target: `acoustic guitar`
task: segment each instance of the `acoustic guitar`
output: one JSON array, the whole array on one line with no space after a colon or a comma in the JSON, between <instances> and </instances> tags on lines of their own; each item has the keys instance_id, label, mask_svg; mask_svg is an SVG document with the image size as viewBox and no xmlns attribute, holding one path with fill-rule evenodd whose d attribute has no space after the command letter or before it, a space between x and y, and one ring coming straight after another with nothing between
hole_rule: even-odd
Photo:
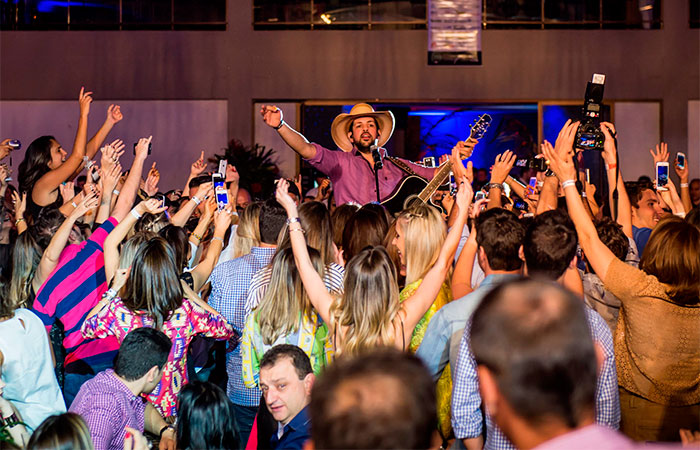
<instances>
[{"instance_id":1,"label":"acoustic guitar","mask_svg":"<svg viewBox=\"0 0 700 450\"><path fill-rule=\"evenodd\" d=\"M429 181L415 174L405 177L394 190L390 197L383 201L382 204L390 213L396 214L409 207L415 202L420 201L428 204L446 213L442 206L433 202L432 197L436 190L446 182L452 170L452 164L449 159L443 163L435 176ZM488 114L482 114L475 122L470 131L470 138L481 139L492 122L492 117ZM471 152L467 157L471 156Z\"/></svg>"}]
</instances>

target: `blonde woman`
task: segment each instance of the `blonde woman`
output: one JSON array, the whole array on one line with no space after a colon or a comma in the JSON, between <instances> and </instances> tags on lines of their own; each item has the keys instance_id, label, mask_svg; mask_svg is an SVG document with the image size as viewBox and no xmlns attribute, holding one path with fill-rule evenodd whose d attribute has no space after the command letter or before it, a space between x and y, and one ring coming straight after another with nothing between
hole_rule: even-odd
<instances>
[{"instance_id":1,"label":"blonde woman","mask_svg":"<svg viewBox=\"0 0 700 450\"><path fill-rule=\"evenodd\" d=\"M299 221L296 206L287 192L288 182L279 180L276 194L278 202L283 205L288 214L289 230L296 263L305 289L314 307L329 326L336 352L341 353L356 354L381 346L395 346L405 351L415 327L435 299L447 275L459 241L461 231L465 223L472 194L471 186L463 176L457 196L458 213L455 225L448 235L434 265L425 275L421 284L414 294L400 304L396 270L386 250L381 246L363 250L349 261L345 273L344 294L338 298L326 290L321 278L314 269L308 253L303 233Z\"/></svg>"},{"instance_id":2,"label":"blonde woman","mask_svg":"<svg viewBox=\"0 0 700 450\"><path fill-rule=\"evenodd\" d=\"M266 351L278 344L290 344L298 346L309 356L314 373L318 374L323 367L331 361L333 350L328 339L328 328L314 309L302 285L301 279L295 265L292 249L288 247L277 253L273 259L270 283L259 305L247 318L241 344L241 353L243 366L242 375L246 387L253 388L258 386L259 372L259 363ZM319 276L323 276L324 264L319 252L309 246L308 251L314 270Z\"/></svg>"},{"instance_id":3,"label":"blonde woman","mask_svg":"<svg viewBox=\"0 0 700 450\"><path fill-rule=\"evenodd\" d=\"M231 259L234 259L244 255L249 254L252 248L260 245L259 214L262 203L256 202L250 204L242 211L239 222L235 231L235 236L233 239L233 255Z\"/></svg>"}]
</instances>

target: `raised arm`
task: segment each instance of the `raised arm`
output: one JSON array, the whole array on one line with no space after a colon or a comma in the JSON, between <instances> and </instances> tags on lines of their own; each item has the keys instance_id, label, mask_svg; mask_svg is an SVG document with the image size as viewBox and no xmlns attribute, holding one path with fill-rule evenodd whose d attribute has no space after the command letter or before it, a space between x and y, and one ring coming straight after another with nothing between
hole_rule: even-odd
<instances>
[{"instance_id":1,"label":"raised arm","mask_svg":"<svg viewBox=\"0 0 700 450\"><path fill-rule=\"evenodd\" d=\"M198 292L208 279L219 258L224 246L224 241L225 235L231 224L231 210L228 208L214 212L214 220L215 224L214 235L207 250L206 256L191 272L194 283L194 291Z\"/></svg>"},{"instance_id":2,"label":"raised arm","mask_svg":"<svg viewBox=\"0 0 700 450\"><path fill-rule=\"evenodd\" d=\"M556 209L558 201L558 190L559 184L557 178L554 176L545 176L537 204L536 214L540 214L544 212ZM544 148L547 147L552 150L551 142L550 144L546 139L541 145L542 153L544 153Z\"/></svg>"},{"instance_id":3,"label":"raised arm","mask_svg":"<svg viewBox=\"0 0 700 450\"><path fill-rule=\"evenodd\" d=\"M41 286L58 263L59 258L66 245L74 224L81 217L89 210L97 206L99 201L97 193L92 193L85 197L77 206L56 231L49 244L43 253L32 282L35 292L38 291Z\"/></svg>"},{"instance_id":4,"label":"raised arm","mask_svg":"<svg viewBox=\"0 0 700 450\"><path fill-rule=\"evenodd\" d=\"M100 224L107 220L110 215L112 200L118 182L121 175L121 166L117 161L116 165L112 165L108 171L103 168L101 171L100 182L102 193L100 204L97 212L95 221Z\"/></svg>"},{"instance_id":5,"label":"raised arm","mask_svg":"<svg viewBox=\"0 0 700 450\"><path fill-rule=\"evenodd\" d=\"M14 207L14 215L15 225L17 228L18 235L22 233L27 230L27 225L26 221L24 217L24 213L26 209L27 194L26 192L21 195L21 198L17 190L12 192Z\"/></svg>"},{"instance_id":6,"label":"raised arm","mask_svg":"<svg viewBox=\"0 0 700 450\"><path fill-rule=\"evenodd\" d=\"M92 159L96 154L98 150L115 124L124 119L119 105L111 104L107 110L107 116L104 123L95 135L90 140L87 144L86 151L88 158Z\"/></svg>"},{"instance_id":7,"label":"raised arm","mask_svg":"<svg viewBox=\"0 0 700 450\"><path fill-rule=\"evenodd\" d=\"M454 300L460 298L472 292L473 291L471 283L474 262L478 247L476 239L476 228L472 225L469 236L456 263L452 279L451 286Z\"/></svg>"},{"instance_id":8,"label":"raised arm","mask_svg":"<svg viewBox=\"0 0 700 450\"><path fill-rule=\"evenodd\" d=\"M72 152L66 161L58 167L49 171L37 181L32 190L32 197L37 204L42 205L46 205L52 201L50 194L56 190L63 181L69 180L78 169L83 162L83 158L86 154L87 132L89 110L92 101L91 92L86 92L81 87L79 98L80 113L76 135Z\"/></svg>"},{"instance_id":9,"label":"raised arm","mask_svg":"<svg viewBox=\"0 0 700 450\"><path fill-rule=\"evenodd\" d=\"M679 177L680 181L680 196L683 207L687 214L692 208L692 203L690 195L689 184L689 180L688 161L686 155L686 160L683 168L680 167L677 157L674 161L674 167L676 172Z\"/></svg>"},{"instance_id":10,"label":"raised arm","mask_svg":"<svg viewBox=\"0 0 700 450\"><path fill-rule=\"evenodd\" d=\"M414 294L404 301L402 305L405 314L404 325L405 338L410 339L414 328L435 299L450 268L468 215L469 206L472 200L473 192L471 185L465 177L460 180L456 198L456 202L459 209L455 224L449 232L441 249L436 262L424 277L420 285Z\"/></svg>"},{"instance_id":11,"label":"raised arm","mask_svg":"<svg viewBox=\"0 0 700 450\"><path fill-rule=\"evenodd\" d=\"M189 201L184 204L171 218L171 224L178 226L184 226L199 204L212 194L213 190L211 181L200 185L197 195L191 197Z\"/></svg>"},{"instance_id":12,"label":"raised arm","mask_svg":"<svg viewBox=\"0 0 700 450\"><path fill-rule=\"evenodd\" d=\"M606 122L601 122L601 130L605 137L604 150L602 154L606 167L608 183L609 203L612 212L615 202L613 197L615 189L617 189L617 204L616 219L617 223L621 225L623 231L628 238L633 238L632 225L632 221L631 204L625 188L621 169L618 165L617 150L615 141L616 131L615 127L612 123Z\"/></svg>"},{"instance_id":13,"label":"raised arm","mask_svg":"<svg viewBox=\"0 0 700 450\"><path fill-rule=\"evenodd\" d=\"M275 129L285 142L289 146L303 158L308 159L313 158L316 154L316 148L301 134L289 126L283 119L283 111L276 106L270 105L262 105L260 112L264 122L269 126Z\"/></svg>"},{"instance_id":14,"label":"raised arm","mask_svg":"<svg viewBox=\"0 0 700 450\"><path fill-rule=\"evenodd\" d=\"M296 205L288 193L288 182L282 178L277 181L276 200L287 210L289 234L296 264L305 290L309 296L310 301L325 323L330 323L330 307L334 299L327 290L321 277L316 271L309 256L307 246L299 219Z\"/></svg>"},{"instance_id":15,"label":"raised arm","mask_svg":"<svg viewBox=\"0 0 700 450\"><path fill-rule=\"evenodd\" d=\"M202 149L199 159L194 162L191 166L190 174L186 182L182 193L182 197L190 197L190 191L189 184L192 179L198 176L206 169L207 165L204 159L204 152Z\"/></svg>"},{"instance_id":16,"label":"raised arm","mask_svg":"<svg viewBox=\"0 0 700 450\"><path fill-rule=\"evenodd\" d=\"M497 155L491 171L491 177L489 185L489 200L487 209L500 208L502 205L501 196L503 192L503 184L508 176L516 160L516 155L508 149L504 153Z\"/></svg>"},{"instance_id":17,"label":"raised arm","mask_svg":"<svg viewBox=\"0 0 700 450\"><path fill-rule=\"evenodd\" d=\"M545 155L550 162L550 167L555 173L561 182L565 193L569 214L576 228L580 244L597 275L604 282L608 268L615 256L599 238L596 229L583 204L575 185L576 173L572 158L569 150L573 147L573 143L579 122L567 121L558 136L554 150L545 149Z\"/></svg>"},{"instance_id":18,"label":"raised arm","mask_svg":"<svg viewBox=\"0 0 700 450\"><path fill-rule=\"evenodd\" d=\"M112 216L118 221L122 221L132 208L138 191L142 174L144 163L148 155L148 147L152 139L152 135L147 138L141 138L137 144L135 152L136 152L129 174L121 190L116 204L112 212Z\"/></svg>"}]
</instances>

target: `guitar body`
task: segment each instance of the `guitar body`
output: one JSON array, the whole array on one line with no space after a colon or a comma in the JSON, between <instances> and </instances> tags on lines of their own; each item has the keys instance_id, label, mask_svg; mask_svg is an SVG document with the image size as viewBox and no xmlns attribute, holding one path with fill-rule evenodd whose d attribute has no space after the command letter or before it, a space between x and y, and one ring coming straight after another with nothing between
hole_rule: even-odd
<instances>
[{"instance_id":1,"label":"guitar body","mask_svg":"<svg viewBox=\"0 0 700 450\"><path fill-rule=\"evenodd\" d=\"M429 182L423 178L415 175L411 175L403 179L394 191L391 196L381 203L392 215L396 215L416 202L423 202L419 197L419 193L423 191L428 186ZM445 213L444 209L439 205L434 204L431 199L427 203Z\"/></svg>"}]
</instances>

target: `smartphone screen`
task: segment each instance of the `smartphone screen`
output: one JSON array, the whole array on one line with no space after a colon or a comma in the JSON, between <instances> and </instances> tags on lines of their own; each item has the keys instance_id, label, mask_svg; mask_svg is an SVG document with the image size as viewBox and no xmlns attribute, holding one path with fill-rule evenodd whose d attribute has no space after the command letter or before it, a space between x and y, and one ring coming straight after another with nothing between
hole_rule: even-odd
<instances>
[{"instance_id":1,"label":"smartphone screen","mask_svg":"<svg viewBox=\"0 0 700 450\"><path fill-rule=\"evenodd\" d=\"M427 167L435 167L435 158L431 156L429 157L424 157L423 160L423 165Z\"/></svg>"},{"instance_id":2,"label":"smartphone screen","mask_svg":"<svg viewBox=\"0 0 700 450\"><path fill-rule=\"evenodd\" d=\"M148 148L148 153L150 156L152 149L152 145L149 141ZM139 143L134 143L133 148L133 154L136 155L136 148L138 144Z\"/></svg>"},{"instance_id":3,"label":"smartphone screen","mask_svg":"<svg viewBox=\"0 0 700 450\"><path fill-rule=\"evenodd\" d=\"M657 171L656 175L657 187L658 190L667 190L668 179L669 173L669 167L668 163L657 163L656 167Z\"/></svg>"},{"instance_id":4,"label":"smartphone screen","mask_svg":"<svg viewBox=\"0 0 700 450\"><path fill-rule=\"evenodd\" d=\"M223 209L227 206L229 202L228 197L228 193L225 186L225 182L223 176L219 173L214 173L212 176L212 180L216 197L217 207L219 210Z\"/></svg>"},{"instance_id":5,"label":"smartphone screen","mask_svg":"<svg viewBox=\"0 0 700 450\"><path fill-rule=\"evenodd\" d=\"M678 166L680 169L684 169L685 167L685 154L680 152L678 152L677 155Z\"/></svg>"},{"instance_id":6,"label":"smartphone screen","mask_svg":"<svg viewBox=\"0 0 700 450\"><path fill-rule=\"evenodd\" d=\"M450 189L451 193L455 193L457 190L457 186L455 178L452 172L450 172L449 179L450 185Z\"/></svg>"},{"instance_id":7,"label":"smartphone screen","mask_svg":"<svg viewBox=\"0 0 700 450\"><path fill-rule=\"evenodd\" d=\"M160 207L162 208L166 206L166 200L165 195L161 194L160 194L156 196L159 199L160 203Z\"/></svg>"},{"instance_id":8,"label":"smartphone screen","mask_svg":"<svg viewBox=\"0 0 700 450\"><path fill-rule=\"evenodd\" d=\"M529 181L528 188L528 194L534 194L536 191L537 182L537 178L535 177L531 177Z\"/></svg>"}]
</instances>

